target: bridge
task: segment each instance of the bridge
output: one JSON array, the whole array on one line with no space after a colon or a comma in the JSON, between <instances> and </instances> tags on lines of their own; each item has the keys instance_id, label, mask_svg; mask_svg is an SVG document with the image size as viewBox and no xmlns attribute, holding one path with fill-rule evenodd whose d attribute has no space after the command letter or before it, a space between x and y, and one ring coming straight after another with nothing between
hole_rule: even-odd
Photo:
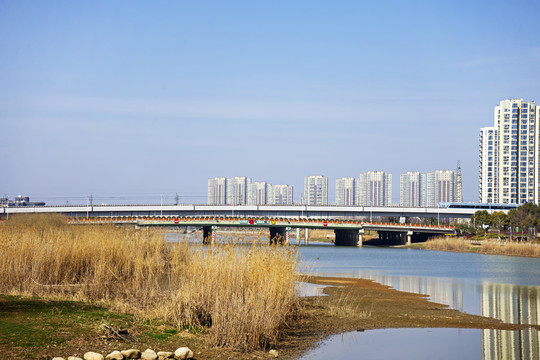
<instances>
[{"instance_id":1,"label":"bridge","mask_svg":"<svg viewBox=\"0 0 540 360\"><path fill-rule=\"evenodd\" d=\"M218 227L237 227L268 228L270 233L270 243L289 243L291 229L332 229L335 233L335 245L342 246L362 246L364 233L369 230L378 232L381 240L400 240L405 244L411 244L413 239L418 240L425 240L429 236L455 233L453 226L439 226L415 224L409 224L374 222L366 222L358 220L329 219L275 218L231 217L186 217L164 216L113 216L109 217L70 217L70 224L128 224L140 226L162 226L183 227L190 226L203 227L203 243L212 243L215 238L215 232Z\"/></svg>"},{"instance_id":2,"label":"bridge","mask_svg":"<svg viewBox=\"0 0 540 360\"><path fill-rule=\"evenodd\" d=\"M371 220L383 217L433 218L441 220L452 219L469 219L479 209L471 208L419 207L379 207L357 206L322 206L300 205L91 205L74 206L0 207L0 217L7 217L11 214L26 213L59 213L72 217L119 216L231 216L258 217L289 217L293 218L358 219L362 218Z\"/></svg>"}]
</instances>

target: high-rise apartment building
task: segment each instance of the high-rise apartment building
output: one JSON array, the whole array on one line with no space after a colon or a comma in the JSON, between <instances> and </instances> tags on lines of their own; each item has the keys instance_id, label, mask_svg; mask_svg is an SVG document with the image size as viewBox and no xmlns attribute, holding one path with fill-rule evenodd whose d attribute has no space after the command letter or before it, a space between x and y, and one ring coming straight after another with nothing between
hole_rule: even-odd
<instances>
[{"instance_id":1,"label":"high-rise apartment building","mask_svg":"<svg viewBox=\"0 0 540 360\"><path fill-rule=\"evenodd\" d=\"M328 205L328 178L324 176L320 175L314 175L312 176L305 177L304 186L304 202L308 205Z\"/></svg>"},{"instance_id":2,"label":"high-rise apartment building","mask_svg":"<svg viewBox=\"0 0 540 360\"><path fill-rule=\"evenodd\" d=\"M540 133L539 129L540 113L540 108L535 105L534 101L525 101L521 99L502 100L494 109L494 125L490 127L485 127L480 130L480 203L505 203L522 204L528 202L538 203L540 196L539 161Z\"/></svg>"},{"instance_id":3,"label":"high-rise apartment building","mask_svg":"<svg viewBox=\"0 0 540 360\"><path fill-rule=\"evenodd\" d=\"M268 200L268 204L273 205L293 205L293 187L289 185L284 185L280 184L271 186Z\"/></svg>"},{"instance_id":4,"label":"high-rise apartment building","mask_svg":"<svg viewBox=\"0 0 540 360\"><path fill-rule=\"evenodd\" d=\"M426 175L419 172L408 172L400 174L400 206L407 207L422 207L426 205Z\"/></svg>"},{"instance_id":5,"label":"high-rise apartment building","mask_svg":"<svg viewBox=\"0 0 540 360\"><path fill-rule=\"evenodd\" d=\"M336 191L335 195L336 201L336 205L340 205L351 206L356 205L357 192L356 189L358 180L353 177L343 177L345 178L336 179Z\"/></svg>"},{"instance_id":6,"label":"high-rise apartment building","mask_svg":"<svg viewBox=\"0 0 540 360\"><path fill-rule=\"evenodd\" d=\"M387 206L392 205L392 174L386 173L382 171L368 171L370 172L360 174L357 192L358 199L356 204L363 206Z\"/></svg>"},{"instance_id":7,"label":"high-rise apartment building","mask_svg":"<svg viewBox=\"0 0 540 360\"><path fill-rule=\"evenodd\" d=\"M227 179L224 177L213 178L208 180L208 196L207 203L213 205L225 205L227 202Z\"/></svg>"},{"instance_id":8,"label":"high-rise apartment building","mask_svg":"<svg viewBox=\"0 0 540 360\"><path fill-rule=\"evenodd\" d=\"M460 188L458 185L458 177L457 172L450 170L436 170L438 171L431 172L427 174L427 187L426 202L428 207L438 207L440 202L456 202L462 198L461 194L458 193Z\"/></svg>"},{"instance_id":9,"label":"high-rise apartment building","mask_svg":"<svg viewBox=\"0 0 540 360\"><path fill-rule=\"evenodd\" d=\"M264 205L268 203L271 185L266 182L253 182L248 185L248 205Z\"/></svg>"},{"instance_id":10,"label":"high-rise apartment building","mask_svg":"<svg viewBox=\"0 0 540 360\"><path fill-rule=\"evenodd\" d=\"M251 183L251 179L246 177L235 177L227 179L227 204L234 205L243 205L247 204L248 198L248 188Z\"/></svg>"}]
</instances>

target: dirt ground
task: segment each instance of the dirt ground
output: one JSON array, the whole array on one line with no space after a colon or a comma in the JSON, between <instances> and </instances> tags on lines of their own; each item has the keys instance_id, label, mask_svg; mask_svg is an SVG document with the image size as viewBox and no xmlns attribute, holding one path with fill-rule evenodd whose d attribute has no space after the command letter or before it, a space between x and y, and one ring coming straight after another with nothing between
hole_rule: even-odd
<instances>
[{"instance_id":1,"label":"dirt ground","mask_svg":"<svg viewBox=\"0 0 540 360\"><path fill-rule=\"evenodd\" d=\"M106 355L113 350L136 348L143 350L150 348L160 351L172 351L181 346L188 346L195 352L195 359L269 359L268 350L244 353L227 349L206 346L204 334L185 331L173 332L166 326L138 320L124 315L108 314L99 309L79 307L70 312L66 310L69 305L63 304L66 319L62 319L62 313L55 309L52 313L56 316L47 318L52 322L49 326L38 316L52 311L51 306L57 309L59 305L53 301L32 299L30 304L26 303L8 308L6 302L0 302L0 318L5 334L0 334L0 350L5 358L29 358L50 359L55 356L81 356L88 351L96 351ZM465 314L442 305L428 301L423 295L398 291L370 280L345 278L307 277L303 281L330 286L322 291L330 296L307 297L301 298L299 306L282 332L283 336L272 348L277 349L282 359L295 359L305 351L316 345L318 341L329 335L347 331L358 331L387 328L469 328L517 330L528 326L507 324L495 319ZM33 324L38 327L50 326L50 332L61 331L63 342L58 342L52 337L39 345L15 346L16 331L27 325L24 321L33 318ZM110 324L128 329L129 339L120 339L104 335L98 325L106 320ZM81 316L85 323L78 321ZM32 312L26 310L31 305Z\"/></svg>"}]
</instances>

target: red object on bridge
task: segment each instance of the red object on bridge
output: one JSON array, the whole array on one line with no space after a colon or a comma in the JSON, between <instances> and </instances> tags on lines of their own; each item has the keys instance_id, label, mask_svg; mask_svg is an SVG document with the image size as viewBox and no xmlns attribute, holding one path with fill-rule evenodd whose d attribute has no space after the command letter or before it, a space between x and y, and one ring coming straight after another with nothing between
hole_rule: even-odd
<instances>
[{"instance_id":1,"label":"red object on bridge","mask_svg":"<svg viewBox=\"0 0 540 360\"><path fill-rule=\"evenodd\" d=\"M179 219L174 219L174 223L177 224L179 223Z\"/></svg>"},{"instance_id":2,"label":"red object on bridge","mask_svg":"<svg viewBox=\"0 0 540 360\"><path fill-rule=\"evenodd\" d=\"M250 224L254 224L254 220L252 219L250 219L249 222Z\"/></svg>"},{"instance_id":3,"label":"red object on bridge","mask_svg":"<svg viewBox=\"0 0 540 360\"><path fill-rule=\"evenodd\" d=\"M323 224L323 226L328 226L328 222L326 221L324 221Z\"/></svg>"}]
</instances>

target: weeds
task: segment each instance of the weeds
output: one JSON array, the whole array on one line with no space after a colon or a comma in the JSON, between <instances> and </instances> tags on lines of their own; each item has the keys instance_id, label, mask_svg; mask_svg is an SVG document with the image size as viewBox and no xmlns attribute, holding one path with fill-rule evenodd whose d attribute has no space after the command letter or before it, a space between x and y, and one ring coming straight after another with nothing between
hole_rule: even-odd
<instances>
[{"instance_id":1,"label":"weeds","mask_svg":"<svg viewBox=\"0 0 540 360\"><path fill-rule=\"evenodd\" d=\"M211 345L235 347L241 349L263 348L277 341L279 329L296 304L295 286L297 259L294 248L262 245L240 246L225 244L206 247L190 245L186 242L167 244L160 230L140 229L98 225L68 225L63 217L53 215L15 216L0 226L0 293L100 302L109 305L115 310L132 313L147 319L160 319L176 324L176 329L193 328L207 328Z\"/></svg>"},{"instance_id":2,"label":"weeds","mask_svg":"<svg viewBox=\"0 0 540 360\"><path fill-rule=\"evenodd\" d=\"M540 257L540 247L538 244L529 242L517 242L499 241L492 239L471 243L470 241L463 238L446 238L435 238L430 240L425 243L425 248L430 250L449 251L466 252L468 251L486 254L536 257Z\"/></svg>"}]
</instances>

